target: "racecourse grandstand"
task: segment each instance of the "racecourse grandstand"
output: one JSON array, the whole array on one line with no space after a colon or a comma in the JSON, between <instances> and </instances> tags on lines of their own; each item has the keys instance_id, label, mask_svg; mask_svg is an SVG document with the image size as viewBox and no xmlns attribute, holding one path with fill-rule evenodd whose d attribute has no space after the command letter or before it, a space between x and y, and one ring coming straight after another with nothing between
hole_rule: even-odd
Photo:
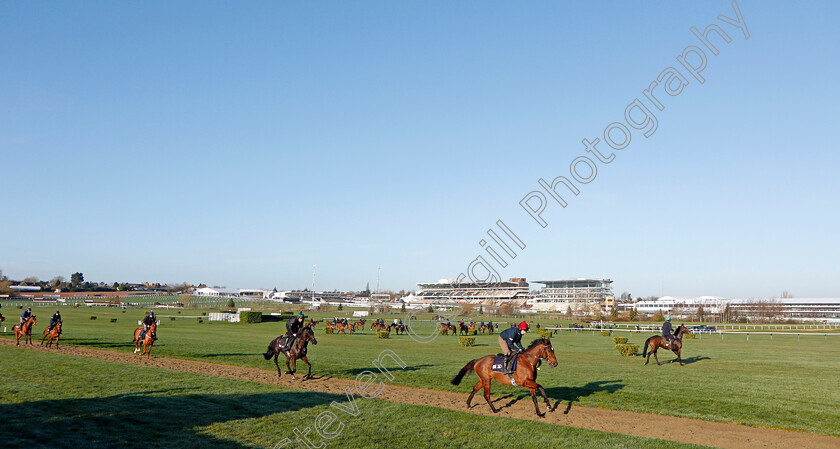
<instances>
[{"instance_id":1,"label":"racecourse grandstand","mask_svg":"<svg viewBox=\"0 0 840 449\"><path fill-rule=\"evenodd\" d=\"M402 300L406 302L428 303L451 302L474 304L483 304L489 306L506 302L511 302L517 305L521 305L531 298L529 286L525 278L512 278L508 281L493 283L458 282L444 278L435 283L418 283L420 290Z\"/></svg>"},{"instance_id":2,"label":"racecourse grandstand","mask_svg":"<svg viewBox=\"0 0 840 449\"><path fill-rule=\"evenodd\" d=\"M595 279L580 278L571 280L557 280L535 281L546 286L528 303L536 311L553 311L564 312L568 309L575 310L587 310L593 307L603 309L615 307L615 299L610 285L613 281L609 279Z\"/></svg>"}]
</instances>

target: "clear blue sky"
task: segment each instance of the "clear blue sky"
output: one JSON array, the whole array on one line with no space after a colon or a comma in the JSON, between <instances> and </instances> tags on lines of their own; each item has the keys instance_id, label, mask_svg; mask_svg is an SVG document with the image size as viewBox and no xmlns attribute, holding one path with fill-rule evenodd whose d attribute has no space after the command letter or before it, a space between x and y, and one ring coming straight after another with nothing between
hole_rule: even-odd
<instances>
[{"instance_id":1,"label":"clear blue sky","mask_svg":"<svg viewBox=\"0 0 840 449\"><path fill-rule=\"evenodd\" d=\"M199 282L245 288L302 288L310 286L312 265L318 264L318 289L359 289L376 283L377 266L382 266L382 287L397 290L458 275L482 250L478 243L495 220L503 219L528 245L500 275L545 279L608 276L616 292L629 291L635 296L709 294L730 297L771 296L787 290L797 296L837 296L840 205L837 146L840 9L837 2L764 2L745 0L738 2L751 37L716 19L719 14L735 17L730 2L527 2L339 2L318 4L209 2L6 2L0 5L0 141L3 217L0 221L0 268L13 279L31 275L46 279L79 271L92 281ZM517 203L543 179L569 174L569 162L585 153L581 140L599 137L608 123L623 120L624 108L666 68L687 45L701 45L688 29L718 23L733 40L709 58L702 85L692 78L679 97L665 96L656 131L649 139L634 131L632 140L564 209L549 203L542 230Z\"/></svg>"}]
</instances>

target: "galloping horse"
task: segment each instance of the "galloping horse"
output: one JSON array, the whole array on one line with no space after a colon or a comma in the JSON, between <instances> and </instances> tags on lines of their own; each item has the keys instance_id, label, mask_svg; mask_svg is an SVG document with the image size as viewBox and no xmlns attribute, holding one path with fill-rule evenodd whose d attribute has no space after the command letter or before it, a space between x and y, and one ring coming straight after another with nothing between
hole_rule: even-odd
<instances>
[{"instance_id":1,"label":"galloping horse","mask_svg":"<svg viewBox=\"0 0 840 449\"><path fill-rule=\"evenodd\" d=\"M312 327L313 327L320 323L322 320L313 321L311 318L307 323L306 325Z\"/></svg>"},{"instance_id":2,"label":"galloping horse","mask_svg":"<svg viewBox=\"0 0 840 449\"><path fill-rule=\"evenodd\" d=\"M665 338L661 336L654 336L647 339L644 344L643 357L647 357L643 366L649 364L649 359L651 354L653 355L658 365L662 365L659 361L656 353L659 348L663 348L667 350L671 350L675 353L677 357L675 360L679 361L680 365L685 366L681 358L682 336L690 332L683 323L675 331L674 336L676 340L673 344L669 345ZM650 352L648 352L648 347L650 344Z\"/></svg>"},{"instance_id":3,"label":"galloping horse","mask_svg":"<svg viewBox=\"0 0 840 449\"><path fill-rule=\"evenodd\" d=\"M296 365L296 360L301 359L308 364L308 373L302 378L305 380L311 378L311 364L306 357L307 351L307 344L311 341L314 345L318 345L311 326L306 326L300 331L298 336L294 341L291 348L285 351L280 350L280 343L282 336L276 338L269 344L267 352L263 354L265 359L268 360L273 356L278 372L278 377L282 377L282 373L278 363L278 356L282 352L286 357L287 374L291 374L293 379L295 379Z\"/></svg>"},{"instance_id":4,"label":"galloping horse","mask_svg":"<svg viewBox=\"0 0 840 449\"><path fill-rule=\"evenodd\" d=\"M135 349L134 353L140 352L142 347L141 357L143 355L147 355L147 360L150 359L150 353L156 337L156 322L154 322L146 333L144 338L140 339L139 336L144 328L141 326L136 328L134 334L134 339Z\"/></svg>"},{"instance_id":5,"label":"galloping horse","mask_svg":"<svg viewBox=\"0 0 840 449\"><path fill-rule=\"evenodd\" d=\"M512 376L491 370L495 355L490 355L470 361L460 371L450 382L454 385L458 386L464 377L472 368L480 378L467 399L467 405L469 409L471 401L478 390L484 388L484 396L493 413L498 413L490 399L490 391L491 379L503 384L520 386L528 388L532 397L536 412L539 417L545 416L539 409L535 392L538 388L545 401L548 411L552 410L550 402L543 387L535 381L537 376L537 369L541 363L541 359L546 359L553 368L558 365L550 340L540 338L533 341L527 349L520 354L516 369ZM511 376L516 383L511 384Z\"/></svg>"},{"instance_id":6,"label":"galloping horse","mask_svg":"<svg viewBox=\"0 0 840 449\"><path fill-rule=\"evenodd\" d=\"M21 336L25 336L25 343L28 341L31 346L32 344L31 337L32 329L36 323L36 318L33 314L27 321L22 324L16 325L14 326L14 330L17 342L16 346L20 345L19 341Z\"/></svg>"},{"instance_id":7,"label":"galloping horse","mask_svg":"<svg viewBox=\"0 0 840 449\"><path fill-rule=\"evenodd\" d=\"M59 339L62 325L59 321L54 328L51 330L48 328L45 329L41 344L42 345L44 344L44 340L48 337L50 338L47 342L47 347L51 347L52 341L55 340L57 350L59 347Z\"/></svg>"}]
</instances>

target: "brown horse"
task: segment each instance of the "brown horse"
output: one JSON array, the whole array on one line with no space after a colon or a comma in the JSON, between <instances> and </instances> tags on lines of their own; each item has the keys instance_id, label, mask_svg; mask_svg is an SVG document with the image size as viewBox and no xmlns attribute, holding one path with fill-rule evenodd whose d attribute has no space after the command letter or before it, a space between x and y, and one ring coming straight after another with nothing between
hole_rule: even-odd
<instances>
[{"instance_id":1,"label":"brown horse","mask_svg":"<svg viewBox=\"0 0 840 449\"><path fill-rule=\"evenodd\" d=\"M19 341L21 336L25 336L25 344L28 340L28 342L31 346L32 344L31 338L32 330L36 323L36 317L33 315L22 324L16 325L14 326L14 330L17 341L16 346L20 345Z\"/></svg>"},{"instance_id":2,"label":"brown horse","mask_svg":"<svg viewBox=\"0 0 840 449\"><path fill-rule=\"evenodd\" d=\"M677 358L668 363L670 363L675 360L679 362L681 366L685 366L681 358L682 336L690 332L684 324L681 324L674 333L674 336L676 340L674 343L669 345L665 338L661 336L655 336L648 338L645 342L643 352L643 357L646 357L645 366L649 363L650 354L654 355L657 365L661 365L656 354L658 349L661 348L672 351L676 354ZM650 344L650 350L648 353L648 347Z\"/></svg>"},{"instance_id":3,"label":"brown horse","mask_svg":"<svg viewBox=\"0 0 840 449\"><path fill-rule=\"evenodd\" d=\"M139 337L144 327L142 326L136 328L134 334L134 339L135 349L134 353L142 351L140 355L147 355L147 360L150 359L150 353L156 337L156 328L157 324L155 321L142 339Z\"/></svg>"},{"instance_id":4,"label":"brown horse","mask_svg":"<svg viewBox=\"0 0 840 449\"><path fill-rule=\"evenodd\" d=\"M339 322L340 323L328 323L329 327L333 329L333 333L337 333L340 332L344 334L346 334L345 330L350 330L351 334L355 331L354 327L351 323L346 326L344 324Z\"/></svg>"},{"instance_id":5,"label":"brown horse","mask_svg":"<svg viewBox=\"0 0 840 449\"><path fill-rule=\"evenodd\" d=\"M317 344L312 327L306 326L300 331L298 336L292 344L291 348L285 351L280 349L280 343L282 336L276 338L269 344L267 352L263 354L265 359L268 360L273 356L278 372L278 377L282 377L282 373L278 363L278 357L282 352L286 357L287 374L291 374L295 380L296 364L297 359L302 359L308 366L308 372L303 378L304 381L312 377L311 372L311 364L307 358L307 343L312 342L315 346Z\"/></svg>"},{"instance_id":6,"label":"brown horse","mask_svg":"<svg viewBox=\"0 0 840 449\"><path fill-rule=\"evenodd\" d=\"M311 318L307 323L306 325L312 327L313 327L320 323L322 320L313 321Z\"/></svg>"},{"instance_id":7,"label":"brown horse","mask_svg":"<svg viewBox=\"0 0 840 449\"><path fill-rule=\"evenodd\" d=\"M454 385L458 386L464 377L472 368L480 378L467 399L467 405L469 409L471 401L478 390L484 388L484 396L493 413L498 413L490 399L490 386L492 380L508 385L514 385L528 388L532 397L536 412L539 417L545 416L539 409L535 392L538 388L546 403L547 409L551 411L551 404L544 389L540 384L536 383L537 371L542 359L546 359L553 368L558 365L550 340L540 338L533 341L527 349L520 354L516 370L512 375L506 375L491 369L495 356L490 355L468 362L450 382ZM511 376L515 382L511 383Z\"/></svg>"},{"instance_id":8,"label":"brown horse","mask_svg":"<svg viewBox=\"0 0 840 449\"><path fill-rule=\"evenodd\" d=\"M47 342L47 347L51 347L52 341L55 340L57 350L59 347L59 340L61 331L62 323L58 322L55 327L53 327L50 331L49 327L45 329L41 344L42 345L44 344L44 340L48 337L50 338Z\"/></svg>"},{"instance_id":9,"label":"brown horse","mask_svg":"<svg viewBox=\"0 0 840 449\"><path fill-rule=\"evenodd\" d=\"M441 333L444 335L448 335L450 331L454 334L452 335L457 335L457 329L455 325L447 325L446 323L442 323L439 325L443 328L442 329Z\"/></svg>"}]
</instances>

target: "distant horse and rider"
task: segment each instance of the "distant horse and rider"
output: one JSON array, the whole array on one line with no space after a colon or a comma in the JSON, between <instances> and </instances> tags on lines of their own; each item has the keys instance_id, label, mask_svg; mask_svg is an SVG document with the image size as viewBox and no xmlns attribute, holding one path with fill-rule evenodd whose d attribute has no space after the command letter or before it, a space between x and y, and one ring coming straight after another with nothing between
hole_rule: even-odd
<instances>
[{"instance_id":1,"label":"distant horse and rider","mask_svg":"<svg viewBox=\"0 0 840 449\"><path fill-rule=\"evenodd\" d=\"M55 326L51 328L49 327L44 330L44 332L41 344L43 347L44 341L48 338L46 347L51 347L53 340L55 340L56 348L59 348L59 340L61 332L62 323L58 322Z\"/></svg>"},{"instance_id":2,"label":"distant horse and rider","mask_svg":"<svg viewBox=\"0 0 840 449\"><path fill-rule=\"evenodd\" d=\"M446 335L448 335L450 331L451 333L452 331L453 335L457 335L457 327L448 323L440 323L440 325L442 329L441 334Z\"/></svg>"},{"instance_id":3,"label":"distant horse and rider","mask_svg":"<svg viewBox=\"0 0 840 449\"><path fill-rule=\"evenodd\" d=\"M287 369L286 374L290 374L295 380L296 366L296 360L303 360L308 366L308 371L302 380L306 380L312 377L312 366L307 357L307 346L310 342L314 345L318 344L311 327L307 326L301 330L299 335L287 346L281 346L281 340L285 337L281 336L276 338L269 344L268 349L263 355L266 360L270 360L273 356L275 365L277 367L278 377L282 377L282 372L279 366L278 358L281 353L285 355Z\"/></svg>"},{"instance_id":4,"label":"distant horse and rider","mask_svg":"<svg viewBox=\"0 0 840 449\"><path fill-rule=\"evenodd\" d=\"M656 361L657 365L661 365L657 356L657 351L661 348L673 351L677 357L669 362L678 361L682 367L684 364L681 358L682 339L683 335L691 333L684 324L680 325L671 336L670 316L666 316L666 321L663 325L663 335L650 337L645 342L642 357L646 357L645 366L649 363L650 356L653 355Z\"/></svg>"},{"instance_id":5,"label":"distant horse and rider","mask_svg":"<svg viewBox=\"0 0 840 449\"><path fill-rule=\"evenodd\" d=\"M140 355L147 355L147 360L150 359L150 353L155 340L157 339L156 334L156 329L157 323L153 322L145 332L143 326L137 327L134 332L134 338L133 342L135 345L135 353L142 351Z\"/></svg>"},{"instance_id":6,"label":"distant horse and rider","mask_svg":"<svg viewBox=\"0 0 840 449\"><path fill-rule=\"evenodd\" d=\"M16 338L16 346L20 345L19 341L21 337L25 337L24 339L25 343L33 344L31 337L33 328L36 324L36 318L33 314L20 324L14 326L14 331Z\"/></svg>"}]
</instances>

